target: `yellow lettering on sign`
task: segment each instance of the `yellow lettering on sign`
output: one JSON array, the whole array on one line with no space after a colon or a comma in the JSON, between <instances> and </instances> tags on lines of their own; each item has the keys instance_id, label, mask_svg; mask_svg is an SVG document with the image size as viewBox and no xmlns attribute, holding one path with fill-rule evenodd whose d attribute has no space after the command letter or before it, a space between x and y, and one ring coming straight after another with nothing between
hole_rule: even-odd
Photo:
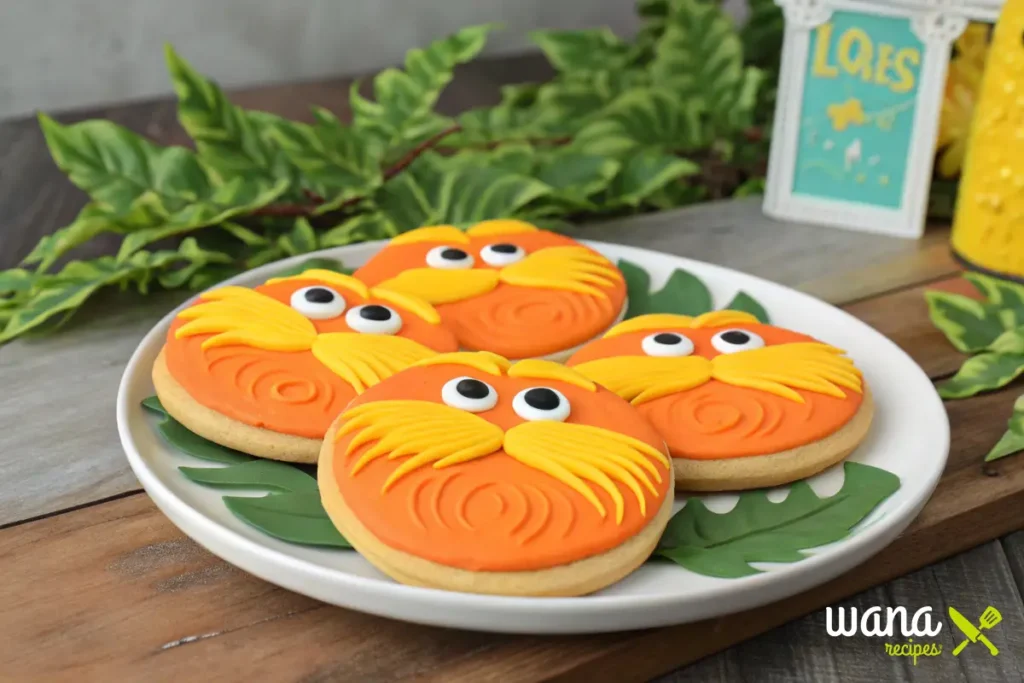
<instances>
[{"instance_id":1,"label":"yellow lettering on sign","mask_svg":"<svg viewBox=\"0 0 1024 683\"><path fill-rule=\"evenodd\" d=\"M832 23L827 23L818 28L816 46L813 65L813 75L817 77L826 78L834 78L838 76L839 72L838 67L828 64L828 58L833 27Z\"/></svg>"},{"instance_id":2,"label":"yellow lettering on sign","mask_svg":"<svg viewBox=\"0 0 1024 683\"><path fill-rule=\"evenodd\" d=\"M875 43L863 29L850 28L842 32L834 42L834 25L828 22L815 30L817 38L812 61L812 73L814 77L831 79L836 78L842 73L861 79L866 82L884 86L896 93L905 93L914 89L916 82L914 68L921 64L921 52L917 49L908 47L898 49L889 43ZM836 47L835 58L837 63L830 63L833 43Z\"/></svg>"}]
</instances>

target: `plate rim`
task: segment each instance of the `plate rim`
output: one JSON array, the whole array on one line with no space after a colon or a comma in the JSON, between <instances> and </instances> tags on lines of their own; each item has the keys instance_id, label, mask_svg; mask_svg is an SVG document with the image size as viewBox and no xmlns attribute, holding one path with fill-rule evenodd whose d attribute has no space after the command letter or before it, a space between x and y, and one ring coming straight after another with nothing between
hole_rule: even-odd
<instances>
[{"instance_id":1,"label":"plate rim","mask_svg":"<svg viewBox=\"0 0 1024 683\"><path fill-rule=\"evenodd\" d=\"M934 493L948 459L950 444L949 417L936 391L929 398L942 418L941 430L935 429L941 450L938 461L917 496L900 502L881 519L856 533L783 568L736 579L709 588L697 596L652 593L561 597L523 597L474 594L413 586L321 566L249 538L202 513L177 496L145 462L131 435L129 411L140 407L128 401L132 379L147 368L140 368L141 360L180 310L191 304L200 291L167 313L146 333L133 352L119 381L116 408L118 435L132 470L153 502L183 533L226 561L269 582L331 604L400 620L442 626L452 626L452 619L397 616L382 603L408 601L413 608L498 610L524 617L562 616L559 621L584 619L622 610L639 614L654 608L662 615L662 619L634 620L635 626L603 628L599 622L576 628L553 623L550 628L527 628L498 624L491 627L461 626L491 632L544 634L593 633L649 628L689 622L715 614L732 614L810 590L854 567L869 561L911 524ZM616 257L642 263L650 254L673 259L677 269L693 266L726 279L739 275L752 284L785 291L789 297L826 305L854 325L868 328L931 382L917 363L887 337L843 309L785 285L727 267L639 247L584 239L579 242L598 249L608 247L622 255ZM319 250L270 263L239 274L203 291L263 276L318 257L343 259L347 250L374 250L387 243L385 239ZM316 578L340 588L363 593L362 599L341 601L325 597L278 575L268 576L267 567L289 573L288 578ZM694 602L705 607L687 614L665 615L672 603L681 609ZM727 599L734 607L724 610L708 610L708 604ZM252 554L252 562L240 561L236 554ZM182 524L203 529L199 533L183 528ZM771 599L758 599L766 594L775 594ZM886 517L898 521L881 524Z\"/></svg>"}]
</instances>

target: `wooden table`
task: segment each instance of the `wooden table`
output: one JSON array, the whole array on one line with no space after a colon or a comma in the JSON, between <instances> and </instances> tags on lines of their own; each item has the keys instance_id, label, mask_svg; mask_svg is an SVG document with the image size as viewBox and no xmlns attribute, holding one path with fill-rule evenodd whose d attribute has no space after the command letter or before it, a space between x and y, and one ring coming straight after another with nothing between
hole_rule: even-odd
<instances>
[{"instance_id":1,"label":"wooden table","mask_svg":"<svg viewBox=\"0 0 1024 683\"><path fill-rule=\"evenodd\" d=\"M1024 528L1024 456L982 467L981 458L1002 433L1017 387L947 405L953 430L951 459L935 496L912 527L888 549L855 570L811 592L746 614L661 630L582 637L546 638L477 634L403 624L330 607L262 582L220 561L182 535L142 493L119 447L114 422L114 397L123 365L146 330L183 295L170 293L140 300L110 297L90 307L56 336L0 346L0 643L0 680L208 680L217 679L387 681L409 678L443 681L645 681L701 659L664 680L839 681L1018 681L1024 678L1024 534L1003 535ZM587 237L650 248L733 267L794 287L841 306L898 342L936 381L953 373L962 359L928 320L922 294L927 287L961 287L947 247L949 228L933 227L918 243L771 221L762 217L757 199L712 204L585 227ZM992 603L1003 613L1003 623L993 635L1000 657L970 648L961 656L910 661L885 656L880 639L832 638L825 633L823 607L855 595L848 603L863 608L875 605L931 606L941 616L950 603L972 617ZM14 264L43 235L67 223L85 200L51 165L34 121L0 122L0 268ZM442 107L449 111L496 99L497 83L546 78L548 69L535 57L481 63L459 74ZM236 101L302 119L309 103L343 111L348 83L336 81L240 92ZM164 143L185 141L169 101L157 101L65 116L64 121L103 115ZM947 623L939 639L951 651L958 636Z\"/></svg>"}]
</instances>

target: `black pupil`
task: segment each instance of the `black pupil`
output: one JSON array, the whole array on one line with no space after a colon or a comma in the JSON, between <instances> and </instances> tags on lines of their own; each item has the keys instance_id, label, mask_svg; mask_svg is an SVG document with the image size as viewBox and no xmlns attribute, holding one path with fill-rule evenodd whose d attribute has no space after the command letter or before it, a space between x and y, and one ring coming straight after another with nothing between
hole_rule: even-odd
<instances>
[{"instance_id":1,"label":"black pupil","mask_svg":"<svg viewBox=\"0 0 1024 683\"><path fill-rule=\"evenodd\" d=\"M741 345L750 341L750 337L746 332L735 330L722 333L721 338L725 342L730 344Z\"/></svg>"},{"instance_id":2,"label":"black pupil","mask_svg":"<svg viewBox=\"0 0 1024 683\"><path fill-rule=\"evenodd\" d=\"M556 409L560 404L559 396L553 390L545 388L535 388L527 391L524 397L525 402L530 406L538 410L549 411Z\"/></svg>"},{"instance_id":3,"label":"black pupil","mask_svg":"<svg viewBox=\"0 0 1024 683\"><path fill-rule=\"evenodd\" d=\"M466 259L468 255L465 251L454 248L445 248L441 253L441 258L452 261L458 261Z\"/></svg>"},{"instance_id":4,"label":"black pupil","mask_svg":"<svg viewBox=\"0 0 1024 683\"><path fill-rule=\"evenodd\" d=\"M682 340L680 336L672 333L659 333L654 337L654 341L659 344L666 345L675 345L681 343Z\"/></svg>"},{"instance_id":5,"label":"black pupil","mask_svg":"<svg viewBox=\"0 0 1024 683\"><path fill-rule=\"evenodd\" d=\"M459 381L456 387L456 392L468 399L482 399L487 397L489 393L489 388L484 382L474 379L464 379Z\"/></svg>"},{"instance_id":6,"label":"black pupil","mask_svg":"<svg viewBox=\"0 0 1024 683\"><path fill-rule=\"evenodd\" d=\"M507 254L513 254L517 252L517 246L513 244L505 243L500 243L491 246L491 250L498 253Z\"/></svg>"},{"instance_id":7,"label":"black pupil","mask_svg":"<svg viewBox=\"0 0 1024 683\"><path fill-rule=\"evenodd\" d=\"M307 290L304 295L306 300L311 303L318 303L323 304L332 302L334 299L334 293L328 289L320 287L315 287Z\"/></svg>"},{"instance_id":8,"label":"black pupil","mask_svg":"<svg viewBox=\"0 0 1024 683\"><path fill-rule=\"evenodd\" d=\"M391 317L391 311L386 307L378 305L367 305L360 308L359 313L360 317L368 320L377 321L388 321Z\"/></svg>"}]
</instances>

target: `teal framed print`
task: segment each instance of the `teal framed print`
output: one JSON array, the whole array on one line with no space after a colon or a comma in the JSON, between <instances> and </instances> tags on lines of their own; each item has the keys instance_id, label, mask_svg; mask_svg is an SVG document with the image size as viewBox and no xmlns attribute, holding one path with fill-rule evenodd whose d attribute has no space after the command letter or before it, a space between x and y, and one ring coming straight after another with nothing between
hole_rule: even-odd
<instances>
[{"instance_id":1,"label":"teal framed print","mask_svg":"<svg viewBox=\"0 0 1024 683\"><path fill-rule=\"evenodd\" d=\"M923 235L939 115L952 41L965 29L969 19L994 21L1000 9L999 0L776 0L786 16L786 33L764 205L765 213L778 218L912 238Z\"/></svg>"}]
</instances>

